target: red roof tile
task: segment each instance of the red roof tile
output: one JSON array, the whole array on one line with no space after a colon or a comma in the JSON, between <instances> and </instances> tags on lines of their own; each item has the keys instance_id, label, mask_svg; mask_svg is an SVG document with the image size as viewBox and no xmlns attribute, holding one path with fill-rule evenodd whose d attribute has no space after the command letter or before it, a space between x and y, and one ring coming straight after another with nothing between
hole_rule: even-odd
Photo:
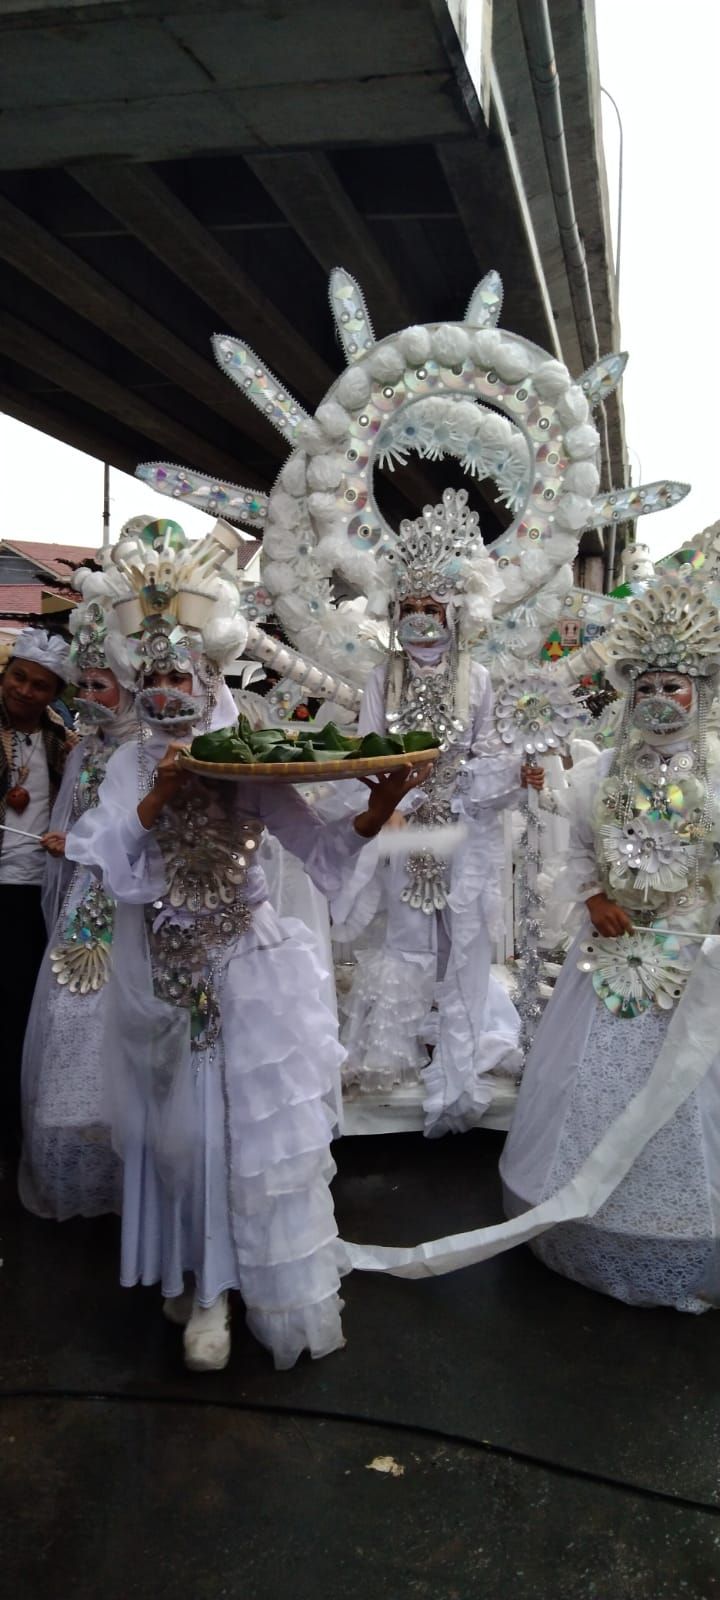
<instances>
[{"instance_id":1,"label":"red roof tile","mask_svg":"<svg viewBox=\"0 0 720 1600\"><path fill-rule=\"evenodd\" d=\"M68 579L74 569L93 560L96 552L92 548L40 541L16 541L2 538L0 546L11 550L24 557L30 562L36 562L57 576Z\"/></svg>"},{"instance_id":2,"label":"red roof tile","mask_svg":"<svg viewBox=\"0 0 720 1600\"><path fill-rule=\"evenodd\" d=\"M42 613L42 598L44 593L49 592L54 599L63 596L67 598L69 604L75 603L78 597L71 589L65 586L48 590L46 586L41 584L29 584L25 585L0 585L0 610L5 618L18 617Z\"/></svg>"}]
</instances>

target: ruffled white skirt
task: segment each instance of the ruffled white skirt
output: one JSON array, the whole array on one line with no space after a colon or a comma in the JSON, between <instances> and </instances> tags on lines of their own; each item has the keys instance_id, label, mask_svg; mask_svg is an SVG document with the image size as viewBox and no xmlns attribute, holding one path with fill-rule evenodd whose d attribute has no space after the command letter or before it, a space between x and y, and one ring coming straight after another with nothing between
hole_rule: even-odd
<instances>
[{"instance_id":1,"label":"ruffled white skirt","mask_svg":"<svg viewBox=\"0 0 720 1600\"><path fill-rule=\"evenodd\" d=\"M161 1174L149 1137L129 1141L125 1150L121 1277L124 1284L161 1282L164 1295L174 1297L183 1291L185 1273L193 1273L199 1303L210 1306L224 1290L237 1289L243 1295L250 1331L272 1351L277 1368L291 1367L305 1348L318 1358L342 1346L339 1289L344 1260L338 1241L330 1185L335 1169L331 1154L338 1076L343 1056L334 1015L325 1001L327 975L311 935L301 922L278 919L267 902L255 908L252 928L234 943L220 978L221 1034L214 1048L193 1054L188 1070L193 1080L177 1098L186 1127L174 1130L178 1147L190 1150L189 1165L174 1182L164 1162Z\"/></svg>"}]
</instances>

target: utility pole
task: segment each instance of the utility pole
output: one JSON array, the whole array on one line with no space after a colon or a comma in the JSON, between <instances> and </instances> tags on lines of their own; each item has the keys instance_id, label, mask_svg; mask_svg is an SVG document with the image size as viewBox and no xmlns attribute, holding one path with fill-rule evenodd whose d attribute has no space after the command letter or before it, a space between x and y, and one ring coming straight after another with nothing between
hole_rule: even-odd
<instances>
[{"instance_id":1,"label":"utility pole","mask_svg":"<svg viewBox=\"0 0 720 1600\"><path fill-rule=\"evenodd\" d=\"M110 468L109 463L105 462L103 466L103 494L102 543L103 549L108 548L110 541Z\"/></svg>"}]
</instances>

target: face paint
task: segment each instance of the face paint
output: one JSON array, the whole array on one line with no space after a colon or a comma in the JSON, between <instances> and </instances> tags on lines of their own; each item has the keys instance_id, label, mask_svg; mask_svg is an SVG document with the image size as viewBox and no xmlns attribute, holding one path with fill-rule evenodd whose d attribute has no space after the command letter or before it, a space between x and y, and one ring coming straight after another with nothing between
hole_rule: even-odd
<instances>
[{"instance_id":1,"label":"face paint","mask_svg":"<svg viewBox=\"0 0 720 1600\"><path fill-rule=\"evenodd\" d=\"M119 685L113 673L109 670L98 670L84 672L79 679L79 687L78 698L83 704L96 703L112 711L117 709L120 697L120 690Z\"/></svg>"}]
</instances>

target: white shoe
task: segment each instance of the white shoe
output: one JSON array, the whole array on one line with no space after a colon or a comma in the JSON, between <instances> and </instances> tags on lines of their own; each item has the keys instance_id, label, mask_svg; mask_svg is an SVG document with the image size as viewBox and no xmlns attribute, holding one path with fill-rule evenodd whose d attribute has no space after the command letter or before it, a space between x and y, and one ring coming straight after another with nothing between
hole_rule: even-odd
<instances>
[{"instance_id":1,"label":"white shoe","mask_svg":"<svg viewBox=\"0 0 720 1600\"><path fill-rule=\"evenodd\" d=\"M224 1370L229 1360L231 1343L230 1335L228 1295L224 1292L211 1307L206 1308L194 1303L191 1316L184 1333L184 1355L186 1367L194 1371Z\"/></svg>"},{"instance_id":2,"label":"white shoe","mask_svg":"<svg viewBox=\"0 0 720 1600\"><path fill-rule=\"evenodd\" d=\"M194 1300L191 1292L185 1292L178 1296L163 1299L163 1315L172 1325L184 1327L189 1323L192 1313Z\"/></svg>"}]
</instances>

